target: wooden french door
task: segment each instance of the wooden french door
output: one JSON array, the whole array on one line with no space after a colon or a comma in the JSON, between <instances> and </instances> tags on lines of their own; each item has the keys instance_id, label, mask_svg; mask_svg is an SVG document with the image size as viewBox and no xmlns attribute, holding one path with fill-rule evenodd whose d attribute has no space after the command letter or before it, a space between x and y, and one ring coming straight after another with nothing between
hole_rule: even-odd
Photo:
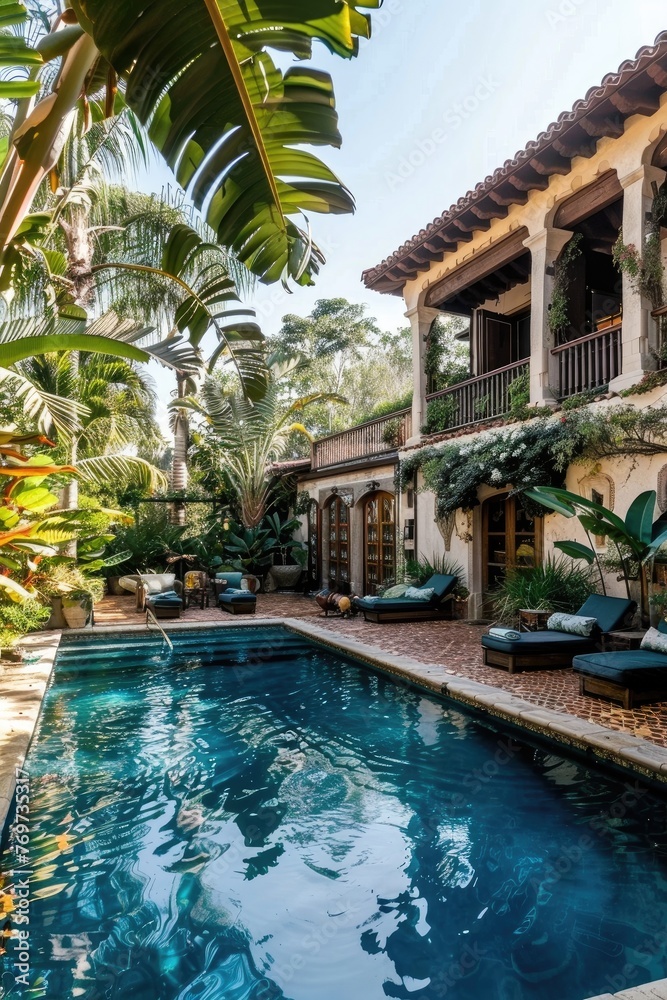
<instances>
[{"instance_id":1,"label":"wooden french door","mask_svg":"<svg viewBox=\"0 0 667 1000\"><path fill-rule=\"evenodd\" d=\"M321 530L320 509L316 500L311 500L308 509L308 584L311 589L315 589L319 588L321 583L320 556L320 540Z\"/></svg>"},{"instance_id":2,"label":"wooden french door","mask_svg":"<svg viewBox=\"0 0 667 1000\"><path fill-rule=\"evenodd\" d=\"M349 509L346 503L339 497L335 497L328 506L329 534L329 579L340 585L349 583L350 575L350 536Z\"/></svg>"},{"instance_id":3,"label":"wooden french door","mask_svg":"<svg viewBox=\"0 0 667 1000\"><path fill-rule=\"evenodd\" d=\"M483 507L483 559L484 589L487 593L502 580L508 568L519 567L530 567L540 564L542 557L542 534L543 522L541 518L536 518L527 512L520 497L501 494L485 500Z\"/></svg>"},{"instance_id":4,"label":"wooden french door","mask_svg":"<svg viewBox=\"0 0 667 1000\"><path fill-rule=\"evenodd\" d=\"M366 499L364 511L365 537L365 593L371 595L381 586L395 579L396 563L396 503L394 495L384 492L379 492Z\"/></svg>"}]
</instances>

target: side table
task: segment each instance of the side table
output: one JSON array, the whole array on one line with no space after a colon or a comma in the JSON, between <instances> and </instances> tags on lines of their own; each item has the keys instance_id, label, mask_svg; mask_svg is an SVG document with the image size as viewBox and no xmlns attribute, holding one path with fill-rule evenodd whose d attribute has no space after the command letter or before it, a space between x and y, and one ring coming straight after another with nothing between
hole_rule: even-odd
<instances>
[{"instance_id":1,"label":"side table","mask_svg":"<svg viewBox=\"0 0 667 1000\"><path fill-rule=\"evenodd\" d=\"M529 632L542 631L546 630L548 620L552 613L550 610L528 609L519 609L519 630Z\"/></svg>"},{"instance_id":2,"label":"side table","mask_svg":"<svg viewBox=\"0 0 667 1000\"><path fill-rule=\"evenodd\" d=\"M603 636L602 643L604 651L636 650L640 648L641 643L646 633L645 631L631 630L626 631L614 631L607 633Z\"/></svg>"},{"instance_id":3,"label":"side table","mask_svg":"<svg viewBox=\"0 0 667 1000\"><path fill-rule=\"evenodd\" d=\"M198 603L202 611L206 605L207 609L210 605L210 592L209 587L195 587L185 589L184 594L186 607L190 607L194 603Z\"/></svg>"}]
</instances>

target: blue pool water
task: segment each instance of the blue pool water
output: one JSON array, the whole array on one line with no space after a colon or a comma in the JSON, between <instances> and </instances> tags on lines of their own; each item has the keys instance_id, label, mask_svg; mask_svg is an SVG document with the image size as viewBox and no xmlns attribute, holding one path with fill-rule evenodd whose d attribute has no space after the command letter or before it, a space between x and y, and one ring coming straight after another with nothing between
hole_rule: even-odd
<instances>
[{"instance_id":1,"label":"blue pool water","mask_svg":"<svg viewBox=\"0 0 667 1000\"><path fill-rule=\"evenodd\" d=\"M30 772L33 880L30 914L30 993L14 981L10 941L3 980L7 995L92 1000L382 1000L386 997L423 1000L577 1000L667 976L667 834L664 803L647 790L502 734L472 716L371 672L282 629L229 629L177 634L174 654L163 660L155 637L75 639L63 644L27 765Z\"/></svg>"}]
</instances>

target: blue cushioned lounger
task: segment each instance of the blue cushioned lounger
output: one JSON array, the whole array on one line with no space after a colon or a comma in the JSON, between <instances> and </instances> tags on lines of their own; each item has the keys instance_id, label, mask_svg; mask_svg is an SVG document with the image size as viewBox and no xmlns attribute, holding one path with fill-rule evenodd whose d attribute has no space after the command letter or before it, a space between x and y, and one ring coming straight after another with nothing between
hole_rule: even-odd
<instances>
[{"instance_id":1,"label":"blue cushioned lounger","mask_svg":"<svg viewBox=\"0 0 667 1000\"><path fill-rule=\"evenodd\" d=\"M579 675L581 694L604 697L613 701L618 701L628 710L641 703L667 700L667 654L639 649L602 652L576 656L573 663L574 672ZM659 631L667 634L667 623L662 620L658 626Z\"/></svg>"},{"instance_id":2,"label":"blue cushioned lounger","mask_svg":"<svg viewBox=\"0 0 667 1000\"><path fill-rule=\"evenodd\" d=\"M401 598L392 599L372 598L354 598L353 607L362 612L366 621L378 622L419 620L440 618L444 616L446 603L451 600L458 578L450 575L434 574L423 586L416 589L435 591L429 601Z\"/></svg>"},{"instance_id":3,"label":"blue cushioned lounger","mask_svg":"<svg viewBox=\"0 0 667 1000\"><path fill-rule=\"evenodd\" d=\"M597 627L590 638L553 631L530 632L522 633L520 638L514 641L505 641L486 634L482 638L484 664L506 670L511 673L527 670L540 670L570 667L575 656L596 651L602 634L620 628L636 607L636 603L626 599L592 595L577 612L578 616L596 618Z\"/></svg>"}]
</instances>

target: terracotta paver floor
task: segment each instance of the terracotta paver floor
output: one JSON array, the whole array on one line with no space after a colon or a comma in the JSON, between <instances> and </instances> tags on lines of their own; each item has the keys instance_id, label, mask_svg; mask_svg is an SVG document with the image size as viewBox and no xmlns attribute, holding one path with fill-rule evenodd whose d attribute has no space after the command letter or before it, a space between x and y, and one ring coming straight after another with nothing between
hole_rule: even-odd
<instances>
[{"instance_id":1,"label":"terracotta paver floor","mask_svg":"<svg viewBox=\"0 0 667 1000\"><path fill-rule=\"evenodd\" d=\"M485 627L456 621L372 624L365 622L361 616L354 619L324 618L312 599L296 595L271 595L258 596L257 616L310 619L333 633L351 637L394 654L409 656L418 661L443 665L443 681L447 675L456 675L507 690L537 706L572 714L582 719L641 737L667 747L667 702L645 706L629 711L603 700L580 696L578 682L571 670L538 671L509 675L505 671L483 666L480 639ZM101 625L141 624L143 617L134 612L134 597L107 597L96 609L96 624ZM188 608L183 620L233 623L236 619L214 607L204 610Z\"/></svg>"}]
</instances>

